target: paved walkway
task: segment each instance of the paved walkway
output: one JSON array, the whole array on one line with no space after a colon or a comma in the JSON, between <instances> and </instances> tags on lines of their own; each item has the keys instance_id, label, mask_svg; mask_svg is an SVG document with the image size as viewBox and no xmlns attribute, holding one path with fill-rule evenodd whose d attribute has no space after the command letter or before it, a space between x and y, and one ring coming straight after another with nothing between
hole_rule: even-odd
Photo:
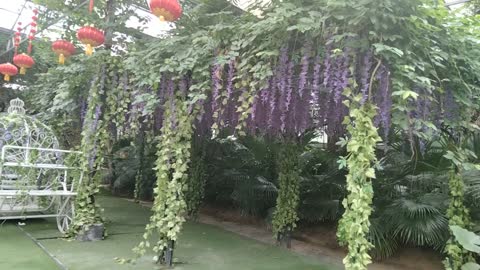
<instances>
[{"instance_id":1,"label":"paved walkway","mask_svg":"<svg viewBox=\"0 0 480 270\"><path fill-rule=\"evenodd\" d=\"M129 258L133 256L131 250L141 239L145 225L150 214L149 209L122 199L110 197L100 197L99 202L104 207L109 236L106 240L95 242L83 242L71 241L60 238L54 220L28 220L26 226L18 228L14 222L5 223L0 229L0 269L31 270L54 270L58 269L81 270L121 270L126 269L147 270L163 268L152 263L153 253L139 259L135 265L129 264L121 265L115 262L115 258ZM333 267L325 267L322 263L311 258L295 254L282 248L264 244L212 226L198 223L187 223L179 240L178 247L175 251L176 270L220 270L224 269L233 270L322 270L333 269ZM56 261L65 267L58 266ZM44 246L45 251L40 248Z\"/></svg>"}]
</instances>

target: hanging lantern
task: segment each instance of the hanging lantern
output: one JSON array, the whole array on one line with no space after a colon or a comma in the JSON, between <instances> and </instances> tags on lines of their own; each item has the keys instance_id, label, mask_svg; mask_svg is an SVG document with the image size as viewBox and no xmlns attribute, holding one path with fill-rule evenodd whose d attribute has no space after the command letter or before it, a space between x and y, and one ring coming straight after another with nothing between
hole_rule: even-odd
<instances>
[{"instance_id":1,"label":"hanging lantern","mask_svg":"<svg viewBox=\"0 0 480 270\"><path fill-rule=\"evenodd\" d=\"M86 45L86 55L90 55L89 56L93 54L93 48L99 46L103 44L105 40L104 33L100 30L92 26L84 26L77 31L77 37L82 43Z\"/></svg>"},{"instance_id":2,"label":"hanging lantern","mask_svg":"<svg viewBox=\"0 0 480 270\"><path fill-rule=\"evenodd\" d=\"M31 54L32 50L32 43L35 38L35 37L37 30L38 11L39 10L35 9L32 11L34 12L34 16L32 16L32 21L30 24L30 32L28 36L29 41L27 50L28 54Z\"/></svg>"},{"instance_id":3,"label":"hanging lantern","mask_svg":"<svg viewBox=\"0 0 480 270\"><path fill-rule=\"evenodd\" d=\"M21 39L21 35L22 27L21 28L22 22L18 22L18 25L17 30L14 35L14 46L15 50L14 51L14 55L16 55L18 54L18 50L20 43Z\"/></svg>"},{"instance_id":4,"label":"hanging lantern","mask_svg":"<svg viewBox=\"0 0 480 270\"><path fill-rule=\"evenodd\" d=\"M24 75L25 73L26 75L26 70L27 68L31 68L34 64L35 63L32 57L28 55L23 53L24 54L16 54L18 55L14 56L13 61L16 66L20 67L20 74Z\"/></svg>"},{"instance_id":5,"label":"hanging lantern","mask_svg":"<svg viewBox=\"0 0 480 270\"><path fill-rule=\"evenodd\" d=\"M182 8L177 0L150 0L150 9L153 14L158 17L162 21L167 21L172 22L177 20L181 16L182 12Z\"/></svg>"},{"instance_id":6,"label":"hanging lantern","mask_svg":"<svg viewBox=\"0 0 480 270\"><path fill-rule=\"evenodd\" d=\"M70 42L65 40L58 40L52 43L52 49L59 57L58 63L63 65L65 61L65 58L67 58L74 54L76 50L74 45Z\"/></svg>"},{"instance_id":7,"label":"hanging lantern","mask_svg":"<svg viewBox=\"0 0 480 270\"><path fill-rule=\"evenodd\" d=\"M93 10L94 6L94 0L90 0L89 5L89 13L91 14Z\"/></svg>"},{"instance_id":8,"label":"hanging lantern","mask_svg":"<svg viewBox=\"0 0 480 270\"><path fill-rule=\"evenodd\" d=\"M3 63L5 64L0 64L0 73L4 75L4 80L6 81L10 81L10 77L13 76L17 75L18 71L18 68L14 65L10 63Z\"/></svg>"}]
</instances>

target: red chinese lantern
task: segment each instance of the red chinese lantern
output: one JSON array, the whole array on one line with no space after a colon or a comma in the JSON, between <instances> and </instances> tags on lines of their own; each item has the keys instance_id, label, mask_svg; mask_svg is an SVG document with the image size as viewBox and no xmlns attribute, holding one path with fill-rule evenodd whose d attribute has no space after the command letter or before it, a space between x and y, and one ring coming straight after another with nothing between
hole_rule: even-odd
<instances>
[{"instance_id":1,"label":"red chinese lantern","mask_svg":"<svg viewBox=\"0 0 480 270\"><path fill-rule=\"evenodd\" d=\"M26 70L27 68L31 68L34 64L35 63L32 57L28 55L23 53L24 54L18 54L13 57L13 61L16 66L20 67L20 74L24 75L25 73L26 75Z\"/></svg>"},{"instance_id":2,"label":"red chinese lantern","mask_svg":"<svg viewBox=\"0 0 480 270\"><path fill-rule=\"evenodd\" d=\"M74 45L70 42L65 40L58 40L52 43L52 49L59 57L58 63L63 65L65 61L65 58L69 57L74 54L76 50Z\"/></svg>"},{"instance_id":3,"label":"red chinese lantern","mask_svg":"<svg viewBox=\"0 0 480 270\"><path fill-rule=\"evenodd\" d=\"M32 16L32 22L30 23L31 29L30 27L30 32L28 36L29 41L27 50L28 54L31 54L32 50L32 43L35 37L35 35L37 31L38 10L34 8L33 13L34 11L34 16Z\"/></svg>"},{"instance_id":4,"label":"red chinese lantern","mask_svg":"<svg viewBox=\"0 0 480 270\"><path fill-rule=\"evenodd\" d=\"M100 30L94 27L90 26L84 26L77 31L77 37L82 43L86 45L86 54L90 56L91 55L93 54L93 48L99 46L103 44L105 40L104 33Z\"/></svg>"},{"instance_id":5,"label":"red chinese lantern","mask_svg":"<svg viewBox=\"0 0 480 270\"><path fill-rule=\"evenodd\" d=\"M14 36L14 49L15 47L14 55L16 55L18 54L18 50L20 43L21 39L21 35L22 27L21 28L22 22L18 22L18 26Z\"/></svg>"},{"instance_id":6,"label":"red chinese lantern","mask_svg":"<svg viewBox=\"0 0 480 270\"><path fill-rule=\"evenodd\" d=\"M167 21L172 22L177 20L181 16L182 12L182 8L177 0L150 0L150 9L152 13L158 17L162 21Z\"/></svg>"},{"instance_id":7,"label":"red chinese lantern","mask_svg":"<svg viewBox=\"0 0 480 270\"><path fill-rule=\"evenodd\" d=\"M14 65L10 63L3 63L5 64L0 64L0 73L4 75L4 80L6 81L10 81L10 77L18 74L18 68Z\"/></svg>"}]
</instances>

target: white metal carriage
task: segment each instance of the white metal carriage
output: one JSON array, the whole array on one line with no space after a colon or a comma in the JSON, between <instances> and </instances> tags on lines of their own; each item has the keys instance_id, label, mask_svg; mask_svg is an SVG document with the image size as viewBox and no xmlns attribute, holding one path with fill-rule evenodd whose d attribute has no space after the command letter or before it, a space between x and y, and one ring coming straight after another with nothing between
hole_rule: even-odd
<instances>
[{"instance_id":1,"label":"white metal carriage","mask_svg":"<svg viewBox=\"0 0 480 270\"><path fill-rule=\"evenodd\" d=\"M24 104L20 99L15 99L10 102L8 113L0 114L0 220L15 219L44 218L56 218L58 228L61 233L67 232L73 220L74 214L74 207L75 187L82 182L82 175L78 167L67 162L73 158L78 158L82 152L61 150L57 139L51 129L39 121L29 116L25 115Z\"/></svg>"}]
</instances>

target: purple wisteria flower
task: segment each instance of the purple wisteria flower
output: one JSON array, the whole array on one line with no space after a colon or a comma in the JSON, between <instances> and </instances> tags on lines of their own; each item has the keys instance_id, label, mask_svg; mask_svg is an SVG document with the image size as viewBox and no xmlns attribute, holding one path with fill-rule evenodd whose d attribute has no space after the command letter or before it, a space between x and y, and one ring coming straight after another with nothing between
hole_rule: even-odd
<instances>
[{"instance_id":1,"label":"purple wisteria flower","mask_svg":"<svg viewBox=\"0 0 480 270\"><path fill-rule=\"evenodd\" d=\"M320 58L318 55L315 59L315 63L313 72L312 85L311 97L312 101L312 106L317 107L319 102L320 94L320 75L321 67Z\"/></svg>"},{"instance_id":2,"label":"purple wisteria flower","mask_svg":"<svg viewBox=\"0 0 480 270\"><path fill-rule=\"evenodd\" d=\"M450 88L446 88L443 105L444 105L444 116L447 120L452 121L452 122L457 120L459 112L459 107L455 99L453 92Z\"/></svg>"},{"instance_id":3,"label":"purple wisteria flower","mask_svg":"<svg viewBox=\"0 0 480 270\"><path fill-rule=\"evenodd\" d=\"M310 58L311 49L311 45L312 44L308 43L304 46L303 52L304 50L304 54L301 60L301 70L299 75L299 79L298 92L300 97L303 97L303 93L307 82L307 75L309 70Z\"/></svg>"},{"instance_id":4,"label":"purple wisteria flower","mask_svg":"<svg viewBox=\"0 0 480 270\"><path fill-rule=\"evenodd\" d=\"M392 101L390 87L391 89L390 76L390 72L387 66L382 65L377 76L379 83L378 91L377 95L380 99L380 103L376 103L379 109L379 115L378 119L383 129L384 141L386 145L388 142L388 136L391 124L391 113Z\"/></svg>"},{"instance_id":5,"label":"purple wisteria flower","mask_svg":"<svg viewBox=\"0 0 480 270\"><path fill-rule=\"evenodd\" d=\"M360 78L360 90L363 96L361 101L362 105L368 98L368 90L370 86L370 80L371 72L373 61L373 55L371 51L367 51L363 56L362 63Z\"/></svg>"}]
</instances>

